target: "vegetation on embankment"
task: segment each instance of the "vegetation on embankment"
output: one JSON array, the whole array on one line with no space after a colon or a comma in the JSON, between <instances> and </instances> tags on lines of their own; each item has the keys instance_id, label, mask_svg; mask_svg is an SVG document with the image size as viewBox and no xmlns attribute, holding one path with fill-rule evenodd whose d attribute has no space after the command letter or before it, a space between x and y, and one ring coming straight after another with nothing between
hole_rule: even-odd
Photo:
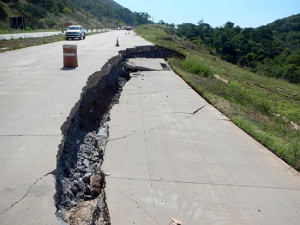
<instances>
[{"instance_id":1,"label":"vegetation on embankment","mask_svg":"<svg viewBox=\"0 0 300 225\"><path fill-rule=\"evenodd\" d=\"M175 30L173 25L169 25L176 34L190 41L195 42L202 43L210 47L211 51L226 61L240 66L245 68L249 68L254 72L266 76L285 79L292 83L300 83L300 14L281 19L267 25L256 28L243 28L236 26L231 22L227 22L221 27L212 28L209 24L200 21L197 25L189 23L180 24Z\"/></svg>"},{"instance_id":2,"label":"vegetation on embankment","mask_svg":"<svg viewBox=\"0 0 300 225\"><path fill-rule=\"evenodd\" d=\"M152 43L172 49L184 54L186 58L181 60L173 58L168 61L175 72L181 76L187 83L219 110L227 116L233 122L285 161L296 169L300 171L300 131L298 126L300 123L300 86L288 82L283 80L264 76L261 76L224 61L218 57L210 54L210 48L205 45L200 41L192 41L179 37L174 31L173 27L162 25L143 25L138 27L135 31L140 35Z\"/></svg>"},{"instance_id":3,"label":"vegetation on embankment","mask_svg":"<svg viewBox=\"0 0 300 225\"><path fill-rule=\"evenodd\" d=\"M134 26L140 24L148 23L149 14L145 13L133 12L117 3L112 0L86 0L82 1L60 0L0 0L0 29L6 30L10 28L10 17L18 17L23 16L25 20L25 25L27 30L46 29L56 28L61 30L65 25L67 23L78 24L82 25L85 29L114 28L118 26L127 25Z\"/></svg>"}]
</instances>

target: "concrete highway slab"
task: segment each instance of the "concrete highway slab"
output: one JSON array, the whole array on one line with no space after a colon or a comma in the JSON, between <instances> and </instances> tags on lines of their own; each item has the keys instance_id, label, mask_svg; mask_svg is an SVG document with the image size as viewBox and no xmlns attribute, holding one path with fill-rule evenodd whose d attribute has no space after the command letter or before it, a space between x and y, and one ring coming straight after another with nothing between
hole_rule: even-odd
<instances>
[{"instance_id":1,"label":"concrete highway slab","mask_svg":"<svg viewBox=\"0 0 300 225\"><path fill-rule=\"evenodd\" d=\"M112 224L168 224L171 218L176 218L184 224L192 225L225 224L280 225L284 224L297 225L300 220L300 183L299 174L272 153L250 137L232 123L223 115L192 90L183 80L172 71L140 71L132 74L132 79L127 82L121 95L120 102L111 109L110 135L106 149L103 167L104 171L109 174L106 178L106 196ZM141 59L140 64L145 64L145 59ZM157 63L152 69L158 69ZM138 64L137 58L134 64Z\"/></svg>"},{"instance_id":2,"label":"concrete highway slab","mask_svg":"<svg viewBox=\"0 0 300 225\"><path fill-rule=\"evenodd\" d=\"M51 173L56 167L56 155L62 138L60 128L69 114L72 108L79 99L82 90L89 76L95 72L100 71L102 66L112 57L118 54L119 50L133 47L137 45L149 45L149 43L139 37L132 34L128 35L121 31L113 31L97 35L89 36L84 41L65 41L7 52L0 54L0 159L0 225L17 224L57 224L53 197L55 193L54 178ZM79 66L75 69L63 69L63 44L77 44ZM115 47L117 38L119 39L120 47Z\"/></svg>"},{"instance_id":3,"label":"concrete highway slab","mask_svg":"<svg viewBox=\"0 0 300 225\"><path fill-rule=\"evenodd\" d=\"M167 66L164 60L165 59L157 58L130 58L127 63L126 61L127 66L139 71L149 71L147 70L154 71L159 71L164 70L163 65Z\"/></svg>"}]
</instances>

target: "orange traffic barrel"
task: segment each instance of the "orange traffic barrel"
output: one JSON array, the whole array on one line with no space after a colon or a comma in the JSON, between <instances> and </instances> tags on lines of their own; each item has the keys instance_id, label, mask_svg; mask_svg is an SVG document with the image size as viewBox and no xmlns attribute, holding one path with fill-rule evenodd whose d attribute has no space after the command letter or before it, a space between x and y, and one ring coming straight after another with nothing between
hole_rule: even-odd
<instances>
[{"instance_id":1,"label":"orange traffic barrel","mask_svg":"<svg viewBox=\"0 0 300 225\"><path fill-rule=\"evenodd\" d=\"M63 49L64 63L64 67L78 67L77 50L77 45L73 45L67 44L69 45L63 45Z\"/></svg>"}]
</instances>

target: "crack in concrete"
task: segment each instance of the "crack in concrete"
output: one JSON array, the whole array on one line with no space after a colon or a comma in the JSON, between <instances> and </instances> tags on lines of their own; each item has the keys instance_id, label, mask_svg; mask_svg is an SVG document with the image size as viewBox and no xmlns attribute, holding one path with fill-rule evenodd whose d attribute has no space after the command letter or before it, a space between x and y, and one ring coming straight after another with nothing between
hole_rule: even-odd
<instances>
[{"instance_id":1,"label":"crack in concrete","mask_svg":"<svg viewBox=\"0 0 300 225\"><path fill-rule=\"evenodd\" d=\"M124 85L129 78L129 72L124 69L121 56L116 56L108 60L101 70L95 73L89 77L79 100L72 109L68 118L61 128L63 135L63 139L61 143L57 157L56 190L55 200L57 209L56 215L64 221L71 224L76 221L79 216L84 212L85 221L92 221L92 224L98 224L104 217L106 224L110 224L109 214L105 198L105 180L101 168L103 162L103 158L108 136L108 130L109 112L113 105L117 103ZM96 206L93 202L97 201Z\"/></svg>"},{"instance_id":2,"label":"crack in concrete","mask_svg":"<svg viewBox=\"0 0 300 225\"><path fill-rule=\"evenodd\" d=\"M101 169L104 154L109 135L107 121L110 121L109 112L113 105L117 104L123 87L128 79L130 79L129 70L125 68L125 61L130 58L148 57L149 58L164 58L178 54L170 50L155 46L142 46L119 52L119 55L112 58L102 67L101 71L95 73L89 77L86 85L83 89L81 96L79 100L72 109L69 116L61 128L63 136L57 156L56 187L56 191L55 200L57 209L56 214L59 218L68 223L76 220L76 216L81 214L81 209L95 200L99 201L96 208L93 206L85 216L92 219L92 223L98 223L98 217L100 212L106 224L110 224L110 219L105 194L105 178L101 176L102 178L98 180L97 176L103 174ZM132 135L131 134L116 139L122 139Z\"/></svg>"},{"instance_id":3,"label":"crack in concrete","mask_svg":"<svg viewBox=\"0 0 300 225\"><path fill-rule=\"evenodd\" d=\"M192 113L191 113L187 116L177 121L167 124L152 128L151 127L148 131L156 130L157 129L164 128L175 125L185 120L187 120L191 118L196 115L199 111L205 107L207 105L204 105L198 109Z\"/></svg>"},{"instance_id":4,"label":"crack in concrete","mask_svg":"<svg viewBox=\"0 0 300 225\"><path fill-rule=\"evenodd\" d=\"M158 129L163 128L174 125L183 121L190 118L195 115L202 109L207 105L204 105L202 106L193 112L170 112L173 113L177 113L188 114L189 116L183 118L177 121L167 124L159 126L153 128L147 129L145 131L146 132ZM123 136L110 139L107 140L107 142L111 142L120 140L125 139L131 136L139 134L142 134L144 131L139 131L141 132L136 132L128 134Z\"/></svg>"},{"instance_id":5,"label":"crack in concrete","mask_svg":"<svg viewBox=\"0 0 300 225\"><path fill-rule=\"evenodd\" d=\"M171 113L180 114L184 114L195 115L197 113L207 105L203 105L203 106L199 108L193 112L173 112Z\"/></svg>"},{"instance_id":6,"label":"crack in concrete","mask_svg":"<svg viewBox=\"0 0 300 225\"><path fill-rule=\"evenodd\" d=\"M159 223L155 218L155 217L150 214L142 205L143 204L141 204L137 201L133 199L124 193L120 191L118 192L123 195L128 199L136 204L140 206L141 210L142 208L143 210L149 217L153 219L156 223L157 224L159 225Z\"/></svg>"},{"instance_id":7,"label":"crack in concrete","mask_svg":"<svg viewBox=\"0 0 300 225\"><path fill-rule=\"evenodd\" d=\"M177 183L184 184L203 185L220 186L235 187L254 188L266 189L281 190L300 191L300 189L296 188L281 187L263 186L255 185L237 184L216 183L210 182L205 182L187 181L169 180L155 179L151 179L152 182L167 183ZM148 179L144 179L117 177L111 176L107 179L125 180L134 181L151 181Z\"/></svg>"},{"instance_id":8,"label":"crack in concrete","mask_svg":"<svg viewBox=\"0 0 300 225\"><path fill-rule=\"evenodd\" d=\"M206 106L207 105L203 105L203 106L199 108L192 113L194 116L196 114Z\"/></svg>"},{"instance_id":9,"label":"crack in concrete","mask_svg":"<svg viewBox=\"0 0 300 225\"><path fill-rule=\"evenodd\" d=\"M121 137L109 139L108 140L107 142L115 141L128 138L129 136L133 136L131 135L142 133L140 132L134 132L136 133L132 133Z\"/></svg>"},{"instance_id":10,"label":"crack in concrete","mask_svg":"<svg viewBox=\"0 0 300 225\"><path fill-rule=\"evenodd\" d=\"M38 178L37 180L36 178L36 181L28 187L26 192L18 201L14 202L11 206L4 210L0 213L0 216L11 209L12 208L26 198L28 194L29 194L31 190L38 182L39 181L44 177L50 174L54 174L52 173L56 170L52 171L48 173L43 176Z\"/></svg>"}]
</instances>

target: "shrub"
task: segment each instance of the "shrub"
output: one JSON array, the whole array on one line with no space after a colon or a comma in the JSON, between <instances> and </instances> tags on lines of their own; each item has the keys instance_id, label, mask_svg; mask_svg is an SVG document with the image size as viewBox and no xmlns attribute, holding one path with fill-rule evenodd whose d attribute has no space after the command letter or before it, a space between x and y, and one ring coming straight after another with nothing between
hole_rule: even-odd
<instances>
[{"instance_id":1,"label":"shrub","mask_svg":"<svg viewBox=\"0 0 300 225\"><path fill-rule=\"evenodd\" d=\"M193 56L188 56L183 62L182 60L182 65L188 72L199 75L206 77L208 77L212 75L213 74L211 69L208 67L202 64Z\"/></svg>"},{"instance_id":2,"label":"shrub","mask_svg":"<svg viewBox=\"0 0 300 225\"><path fill-rule=\"evenodd\" d=\"M66 7L63 8L63 13L67 15L72 14L72 10L70 8Z\"/></svg>"}]
</instances>

